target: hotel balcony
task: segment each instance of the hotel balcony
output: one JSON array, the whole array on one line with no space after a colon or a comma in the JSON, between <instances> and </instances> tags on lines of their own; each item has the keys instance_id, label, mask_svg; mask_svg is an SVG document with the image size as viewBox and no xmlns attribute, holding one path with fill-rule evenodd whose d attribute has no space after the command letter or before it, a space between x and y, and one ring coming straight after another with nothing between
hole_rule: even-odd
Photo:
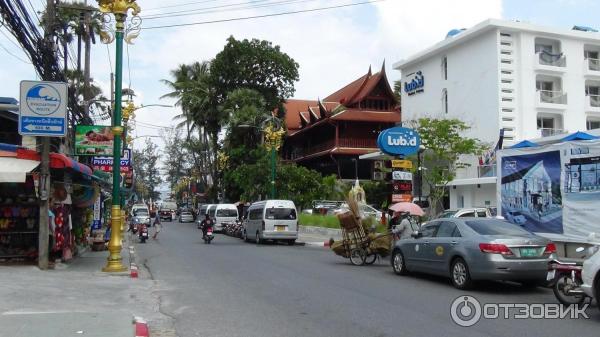
<instances>
[{"instance_id":1,"label":"hotel balcony","mask_svg":"<svg viewBox=\"0 0 600 337\"><path fill-rule=\"evenodd\" d=\"M456 179L474 179L496 177L497 175L496 169L497 167L495 163L494 164L484 165L474 165L461 168L457 170L456 175Z\"/></svg>"},{"instance_id":2,"label":"hotel balcony","mask_svg":"<svg viewBox=\"0 0 600 337\"><path fill-rule=\"evenodd\" d=\"M585 76L595 76L600 77L600 59L590 58L586 58L584 61L584 72Z\"/></svg>"},{"instance_id":3,"label":"hotel balcony","mask_svg":"<svg viewBox=\"0 0 600 337\"><path fill-rule=\"evenodd\" d=\"M347 138L340 138L339 141L339 147L352 148L377 148L376 139L369 139Z\"/></svg>"},{"instance_id":4,"label":"hotel balcony","mask_svg":"<svg viewBox=\"0 0 600 337\"><path fill-rule=\"evenodd\" d=\"M586 110L590 112L600 112L600 95L596 95L588 94L586 96Z\"/></svg>"},{"instance_id":5,"label":"hotel balcony","mask_svg":"<svg viewBox=\"0 0 600 337\"><path fill-rule=\"evenodd\" d=\"M561 73L566 71L566 56L562 54L552 54L544 52L537 52L535 55L535 59L534 64L536 69L548 71L553 72L561 72Z\"/></svg>"},{"instance_id":6,"label":"hotel balcony","mask_svg":"<svg viewBox=\"0 0 600 337\"><path fill-rule=\"evenodd\" d=\"M537 97L538 95L537 103L538 107L548 108L553 109L565 109L567 104L567 94L562 91L550 90L537 90Z\"/></svg>"},{"instance_id":7,"label":"hotel balcony","mask_svg":"<svg viewBox=\"0 0 600 337\"><path fill-rule=\"evenodd\" d=\"M567 134L565 133L569 132L563 129L551 128L538 128L538 135L541 139L541 137L546 137L563 134Z\"/></svg>"}]
</instances>

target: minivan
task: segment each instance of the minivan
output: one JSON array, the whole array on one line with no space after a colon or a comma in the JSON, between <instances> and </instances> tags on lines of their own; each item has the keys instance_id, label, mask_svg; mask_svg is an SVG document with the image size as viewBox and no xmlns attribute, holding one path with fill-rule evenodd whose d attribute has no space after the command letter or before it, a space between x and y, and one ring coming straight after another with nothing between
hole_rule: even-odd
<instances>
[{"instance_id":1,"label":"minivan","mask_svg":"<svg viewBox=\"0 0 600 337\"><path fill-rule=\"evenodd\" d=\"M218 204L215 209L215 213L214 217L215 221L215 225L214 230L217 231L223 231L223 223L232 222L236 221L238 217L238 211L237 207L233 204Z\"/></svg>"},{"instance_id":2,"label":"minivan","mask_svg":"<svg viewBox=\"0 0 600 337\"><path fill-rule=\"evenodd\" d=\"M212 219L214 222L215 217L216 207L218 205L214 204L209 204L206 210L206 213L204 214L208 214L210 219Z\"/></svg>"},{"instance_id":3,"label":"minivan","mask_svg":"<svg viewBox=\"0 0 600 337\"><path fill-rule=\"evenodd\" d=\"M245 223L244 240L248 241L252 239L258 244L262 243L266 240L271 240L286 241L289 245L293 245L298 237L298 224L296 207L293 201L287 200L267 200L253 203L249 208L247 219Z\"/></svg>"}]
</instances>

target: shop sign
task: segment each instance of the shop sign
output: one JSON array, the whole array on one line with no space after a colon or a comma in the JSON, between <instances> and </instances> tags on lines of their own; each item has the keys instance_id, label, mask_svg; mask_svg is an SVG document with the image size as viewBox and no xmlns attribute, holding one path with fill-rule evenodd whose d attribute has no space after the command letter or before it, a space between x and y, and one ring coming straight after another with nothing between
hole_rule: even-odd
<instances>
[{"instance_id":1,"label":"shop sign","mask_svg":"<svg viewBox=\"0 0 600 337\"><path fill-rule=\"evenodd\" d=\"M406 156L418 153L420 142L420 136L415 130L402 127L394 127L382 131L379 135L377 141L378 146L381 151L389 155L399 155Z\"/></svg>"},{"instance_id":2,"label":"shop sign","mask_svg":"<svg viewBox=\"0 0 600 337\"><path fill-rule=\"evenodd\" d=\"M418 72L408 75L413 77L412 78L411 80L404 83L404 91L410 96L419 93L424 92L424 76L421 71L416 71Z\"/></svg>"},{"instance_id":3,"label":"shop sign","mask_svg":"<svg viewBox=\"0 0 600 337\"><path fill-rule=\"evenodd\" d=\"M399 202L412 202L412 195L410 194L392 194L392 202L396 203Z\"/></svg>"},{"instance_id":4,"label":"shop sign","mask_svg":"<svg viewBox=\"0 0 600 337\"><path fill-rule=\"evenodd\" d=\"M18 130L20 135L29 136L43 136L64 137L66 134L66 115L68 99L67 94L67 83L61 82L27 81L21 81L20 86L19 125Z\"/></svg>"},{"instance_id":5,"label":"shop sign","mask_svg":"<svg viewBox=\"0 0 600 337\"><path fill-rule=\"evenodd\" d=\"M110 126L88 125L77 125L75 135L75 154L79 156L88 155L113 156L113 145L114 135Z\"/></svg>"},{"instance_id":6,"label":"shop sign","mask_svg":"<svg viewBox=\"0 0 600 337\"><path fill-rule=\"evenodd\" d=\"M101 201L102 197L98 196L94 204L93 213L93 220L91 228L91 230L97 230L101 229Z\"/></svg>"},{"instance_id":7,"label":"shop sign","mask_svg":"<svg viewBox=\"0 0 600 337\"><path fill-rule=\"evenodd\" d=\"M412 169L413 167L412 161L408 160L392 160L392 168L393 168Z\"/></svg>"},{"instance_id":8,"label":"shop sign","mask_svg":"<svg viewBox=\"0 0 600 337\"><path fill-rule=\"evenodd\" d=\"M395 180L403 180L412 181L412 174L411 172L401 171L393 171L392 174L392 179Z\"/></svg>"},{"instance_id":9,"label":"shop sign","mask_svg":"<svg viewBox=\"0 0 600 337\"><path fill-rule=\"evenodd\" d=\"M101 156L96 156L92 158L92 165L95 166L111 166L111 170L106 172L112 172L113 161L114 163L113 157ZM123 157L121 158L120 165L122 169L125 167L130 167L131 165L131 150L129 149L124 149L123 152Z\"/></svg>"},{"instance_id":10,"label":"shop sign","mask_svg":"<svg viewBox=\"0 0 600 337\"><path fill-rule=\"evenodd\" d=\"M412 192L413 186L411 182L393 182L393 193L410 192L408 193Z\"/></svg>"}]
</instances>

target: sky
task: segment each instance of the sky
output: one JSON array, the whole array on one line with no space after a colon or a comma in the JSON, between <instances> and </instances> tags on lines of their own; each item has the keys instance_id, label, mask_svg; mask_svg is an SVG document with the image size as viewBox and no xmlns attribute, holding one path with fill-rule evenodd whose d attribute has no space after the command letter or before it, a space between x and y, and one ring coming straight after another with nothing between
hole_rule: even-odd
<instances>
[{"instance_id":1,"label":"sky","mask_svg":"<svg viewBox=\"0 0 600 337\"><path fill-rule=\"evenodd\" d=\"M295 98L308 99L322 98L364 74L370 66L379 71L385 61L388 78L392 81L398 79L400 74L391 68L392 64L442 40L448 31L455 28L468 28L488 18L514 19L547 26L570 28L575 24L599 28L596 14L600 12L600 1L584 0L417 0L387 0L356 6L274 17L169 28L151 28L159 26L262 15L362 2L367 0L137 0L142 9L143 28L139 38L125 48L123 82L123 87L132 87L137 93L136 103L147 105L155 104L172 105L173 101L159 98L169 90L160 80L170 78L170 71L180 64L211 59L223 48L226 38L232 35L237 39L256 38L271 41L300 64L300 79L296 84ZM20 80L37 78L27 58L4 27L0 27L0 96L18 97ZM173 117L179 113L179 108L147 107L137 111L136 136L159 136L161 128L174 126ZM98 43L92 47L92 78L107 94L110 90L110 73L114 68L114 45L105 45ZM43 0L23 1L37 10L42 10ZM135 148L141 148L144 137L135 140ZM193 14L183 16L156 18L157 15L174 15ZM258 5L265 5L261 8L239 9ZM161 145L162 139L152 138Z\"/></svg>"}]
</instances>

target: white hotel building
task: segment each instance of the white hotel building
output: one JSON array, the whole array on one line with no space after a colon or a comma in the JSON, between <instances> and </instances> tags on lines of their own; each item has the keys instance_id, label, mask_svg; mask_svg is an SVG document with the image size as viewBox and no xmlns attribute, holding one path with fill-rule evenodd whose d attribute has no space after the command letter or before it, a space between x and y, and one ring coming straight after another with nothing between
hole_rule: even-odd
<instances>
[{"instance_id":1,"label":"white hotel building","mask_svg":"<svg viewBox=\"0 0 600 337\"><path fill-rule=\"evenodd\" d=\"M468 29L452 31L446 39L406 59L394 64L394 69L401 71L403 85L422 75L423 86L408 92L402 89L402 120L412 120L420 117L449 118L458 118L470 124L472 128L466 136L474 137L492 145L497 142L501 127L505 130L504 147L514 144L518 141L600 128L600 33L582 27L575 30L549 28L532 25L527 23L490 19ZM488 205L496 206L496 186L495 167L480 167L474 158L473 166L458 173L456 180L450 183L450 208Z\"/></svg>"}]
</instances>

